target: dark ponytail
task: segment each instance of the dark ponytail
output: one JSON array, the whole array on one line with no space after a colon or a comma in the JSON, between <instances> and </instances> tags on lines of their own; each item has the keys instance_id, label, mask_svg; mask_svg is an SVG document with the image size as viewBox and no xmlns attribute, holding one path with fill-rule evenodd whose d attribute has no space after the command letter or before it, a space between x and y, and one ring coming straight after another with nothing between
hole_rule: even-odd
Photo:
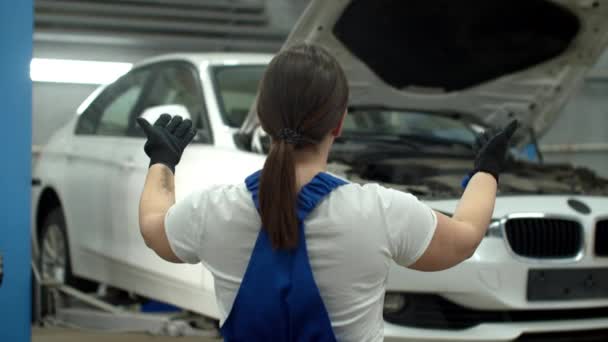
<instances>
[{"instance_id":1,"label":"dark ponytail","mask_svg":"<svg viewBox=\"0 0 608 342\"><path fill-rule=\"evenodd\" d=\"M271 61L261 83L257 104L257 110L261 125L272 138L272 144L261 174L259 196L260 210L263 228L267 231L273 247L279 249L290 249L298 246L297 195L295 165L295 150L321 142L331 130L337 127L346 108L348 99L348 85L343 71L336 60L322 48L310 45L297 45L281 52Z\"/></svg>"},{"instance_id":2,"label":"dark ponytail","mask_svg":"<svg viewBox=\"0 0 608 342\"><path fill-rule=\"evenodd\" d=\"M293 248L297 246L298 239L297 232L296 202L297 198L294 159L294 146L281 140L272 144L263 169L260 181L260 194L259 199L262 223L264 227L268 230L271 243L275 248Z\"/></svg>"}]
</instances>

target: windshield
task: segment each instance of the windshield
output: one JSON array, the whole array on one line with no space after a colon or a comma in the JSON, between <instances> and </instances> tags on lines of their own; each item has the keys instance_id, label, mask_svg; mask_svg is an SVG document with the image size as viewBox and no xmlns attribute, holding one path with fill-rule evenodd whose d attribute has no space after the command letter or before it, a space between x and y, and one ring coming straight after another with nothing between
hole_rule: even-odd
<instances>
[{"instance_id":1,"label":"windshield","mask_svg":"<svg viewBox=\"0 0 608 342\"><path fill-rule=\"evenodd\" d=\"M214 67L212 71L215 87L217 99L222 118L225 124L231 127L239 128L245 119L256 97L260 81L266 68L266 65L235 65L233 66L224 66Z\"/></svg>"},{"instance_id":2,"label":"windshield","mask_svg":"<svg viewBox=\"0 0 608 342\"><path fill-rule=\"evenodd\" d=\"M429 142L451 142L460 144L473 145L476 138L475 132L466 121L428 112L400 110L366 109L350 110L345 119L342 135L346 138L374 138L404 140L425 140Z\"/></svg>"}]
</instances>

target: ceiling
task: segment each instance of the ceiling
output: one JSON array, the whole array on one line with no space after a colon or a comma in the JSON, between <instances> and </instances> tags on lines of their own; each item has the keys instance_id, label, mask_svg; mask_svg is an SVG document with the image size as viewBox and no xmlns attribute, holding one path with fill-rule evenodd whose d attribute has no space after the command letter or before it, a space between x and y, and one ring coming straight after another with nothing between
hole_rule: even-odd
<instances>
[{"instance_id":1,"label":"ceiling","mask_svg":"<svg viewBox=\"0 0 608 342\"><path fill-rule=\"evenodd\" d=\"M157 53L172 51L250 51L273 52L278 50L287 33L269 25L269 17L265 0L35 0L35 45L56 46L74 45L87 46L93 45L117 48L140 49Z\"/></svg>"}]
</instances>

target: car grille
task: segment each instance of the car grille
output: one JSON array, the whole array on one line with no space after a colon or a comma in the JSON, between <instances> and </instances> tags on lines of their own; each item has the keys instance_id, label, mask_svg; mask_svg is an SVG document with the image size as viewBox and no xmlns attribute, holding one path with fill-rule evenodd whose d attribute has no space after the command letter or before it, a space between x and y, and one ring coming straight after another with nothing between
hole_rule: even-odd
<instances>
[{"instance_id":1,"label":"car grille","mask_svg":"<svg viewBox=\"0 0 608 342\"><path fill-rule=\"evenodd\" d=\"M513 252L521 256L532 258L570 258L576 256L582 247L582 227L578 222L564 219L546 218L511 218L506 221L505 225L505 229L508 242Z\"/></svg>"},{"instance_id":2,"label":"car grille","mask_svg":"<svg viewBox=\"0 0 608 342\"><path fill-rule=\"evenodd\" d=\"M470 328L483 323L496 323L572 320L595 318L608 318L608 307L583 309L553 310L534 310L492 311L469 309L433 294L405 294L405 306L401 311L389 314L384 313L384 318L387 322L398 325L418 328L431 329L457 330Z\"/></svg>"},{"instance_id":3,"label":"car grille","mask_svg":"<svg viewBox=\"0 0 608 342\"><path fill-rule=\"evenodd\" d=\"M598 222L596 226L595 247L595 254L599 256L608 256L608 220L603 220Z\"/></svg>"}]
</instances>

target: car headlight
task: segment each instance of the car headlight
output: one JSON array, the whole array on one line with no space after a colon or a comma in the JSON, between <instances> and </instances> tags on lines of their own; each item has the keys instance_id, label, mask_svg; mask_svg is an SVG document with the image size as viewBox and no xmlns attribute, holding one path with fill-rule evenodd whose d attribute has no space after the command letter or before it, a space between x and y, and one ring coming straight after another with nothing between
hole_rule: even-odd
<instances>
[{"instance_id":1,"label":"car headlight","mask_svg":"<svg viewBox=\"0 0 608 342\"><path fill-rule=\"evenodd\" d=\"M501 221L500 219L492 219L484 237L499 238L503 238L503 235ZM452 217L452 214L434 209L438 212L450 217Z\"/></svg>"},{"instance_id":2,"label":"car headlight","mask_svg":"<svg viewBox=\"0 0 608 342\"><path fill-rule=\"evenodd\" d=\"M393 314L399 312L405 308L406 304L406 300L404 295L399 293L386 293L384 303L384 314Z\"/></svg>"},{"instance_id":3,"label":"car headlight","mask_svg":"<svg viewBox=\"0 0 608 342\"><path fill-rule=\"evenodd\" d=\"M485 237L502 238L503 238L503 235L502 228L500 220L492 220L486 232Z\"/></svg>"}]
</instances>

